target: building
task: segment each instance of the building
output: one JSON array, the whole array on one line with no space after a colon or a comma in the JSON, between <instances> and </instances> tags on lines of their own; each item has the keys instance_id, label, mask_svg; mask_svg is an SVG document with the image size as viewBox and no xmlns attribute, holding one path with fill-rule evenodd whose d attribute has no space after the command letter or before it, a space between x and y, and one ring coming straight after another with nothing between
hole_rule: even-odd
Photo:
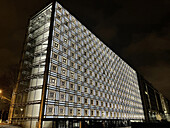
<instances>
[{"instance_id":1,"label":"building","mask_svg":"<svg viewBox=\"0 0 170 128\"><path fill-rule=\"evenodd\" d=\"M169 100L162 95L158 90L153 87L151 83L150 83L146 80L145 80L143 76L141 76L138 72L138 79L140 90L143 106L144 109L145 121L150 122L152 122L164 120L170 121L170 113L169 109L170 105L169 104Z\"/></svg>"},{"instance_id":2,"label":"building","mask_svg":"<svg viewBox=\"0 0 170 128\"><path fill-rule=\"evenodd\" d=\"M101 41L64 8L58 2L53 2L31 18L29 22L27 35L22 54L20 70L16 87L13 94L10 110L9 119L10 123L21 125L25 128L49 128L56 127L61 128L65 127L67 128L72 127L77 128L95 124L101 126L109 127L110 124L116 126L127 123L131 120L136 121L142 121L149 118L145 105L146 104L154 110L160 112L169 110L165 110L157 103L164 103L164 107L168 104L161 100L161 94L156 101L153 91L147 92L151 96L149 101L143 97L144 95L139 88L139 83L142 85L140 80L137 76L137 72L133 69ZM160 94L155 92L157 97Z\"/></svg>"}]
</instances>

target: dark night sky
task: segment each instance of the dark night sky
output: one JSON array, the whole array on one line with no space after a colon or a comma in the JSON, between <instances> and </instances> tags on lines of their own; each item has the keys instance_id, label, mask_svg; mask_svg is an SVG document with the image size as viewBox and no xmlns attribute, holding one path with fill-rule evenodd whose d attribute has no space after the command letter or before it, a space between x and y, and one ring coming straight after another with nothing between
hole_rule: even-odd
<instances>
[{"instance_id":1,"label":"dark night sky","mask_svg":"<svg viewBox=\"0 0 170 128\"><path fill-rule=\"evenodd\" d=\"M170 0L102 0L104 1L97 0L57 0L62 5L94 34L128 63L134 68L138 71L149 81L161 92L170 99ZM0 33L1 37L0 48L0 77L9 70L9 67L18 63L20 57L28 20L35 12L41 9L51 2L47 0L31 0L27 1L21 0L0 0L0 14L1 18L0 23ZM4 86L4 82L0 81L0 87Z\"/></svg>"}]
</instances>

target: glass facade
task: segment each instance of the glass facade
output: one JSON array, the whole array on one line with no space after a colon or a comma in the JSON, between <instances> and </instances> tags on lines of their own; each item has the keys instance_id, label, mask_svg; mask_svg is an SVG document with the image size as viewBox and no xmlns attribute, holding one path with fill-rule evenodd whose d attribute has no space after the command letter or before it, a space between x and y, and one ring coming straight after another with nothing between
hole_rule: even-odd
<instances>
[{"instance_id":1,"label":"glass facade","mask_svg":"<svg viewBox=\"0 0 170 128\"><path fill-rule=\"evenodd\" d=\"M53 122L49 120L64 118L91 119L137 119L142 120L144 117L143 109L137 77L136 71L134 70L117 55L102 42L65 9L61 5L56 2L54 5L54 11L52 8L52 3L32 18L29 23L28 32L21 63L21 68L16 89L14 92L10 112L11 114L10 119L13 123L22 124L26 128L33 128L38 126L38 119L40 119L41 107L43 105L42 114L44 120L49 119L47 123L42 123L44 128L49 126L52 127ZM47 58L50 57L50 62L48 63ZM49 36L52 36L52 40L49 40ZM45 93L43 93L43 89L45 86ZM47 56L47 52L49 52L50 56ZM49 21L54 18L53 22ZM45 99L41 100L44 95ZM50 50L47 46L51 46ZM43 79L47 77L47 81ZM46 70L47 66L50 69ZM45 73L49 76L44 76Z\"/></svg>"},{"instance_id":2,"label":"glass facade","mask_svg":"<svg viewBox=\"0 0 170 128\"><path fill-rule=\"evenodd\" d=\"M51 5L50 5L44 9L30 20L28 28L27 36L23 51L23 56L21 62L21 67L16 90L13 94L13 104L11 104L10 113L12 113L10 117L10 121L11 119L14 125L15 123L24 125L25 128L29 128L29 127L33 128L36 127L38 121L40 110L41 98L42 94L43 82L45 68L45 64L47 51L49 32L51 13Z\"/></svg>"},{"instance_id":3,"label":"glass facade","mask_svg":"<svg viewBox=\"0 0 170 128\"><path fill-rule=\"evenodd\" d=\"M50 67L48 79L47 92L45 104L44 118L82 118L101 119L144 119L143 109L140 95L136 72L118 56L103 43L93 34L74 17L66 10L60 5L56 3L55 7L53 36L51 50L50 63Z\"/></svg>"}]
</instances>

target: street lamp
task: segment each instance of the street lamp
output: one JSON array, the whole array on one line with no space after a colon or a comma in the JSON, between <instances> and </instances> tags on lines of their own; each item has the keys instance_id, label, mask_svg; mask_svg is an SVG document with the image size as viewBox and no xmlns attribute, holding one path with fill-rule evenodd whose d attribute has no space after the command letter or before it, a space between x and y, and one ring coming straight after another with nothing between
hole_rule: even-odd
<instances>
[{"instance_id":1,"label":"street lamp","mask_svg":"<svg viewBox=\"0 0 170 128\"><path fill-rule=\"evenodd\" d=\"M0 93L1 95L2 91L0 88Z\"/></svg>"}]
</instances>

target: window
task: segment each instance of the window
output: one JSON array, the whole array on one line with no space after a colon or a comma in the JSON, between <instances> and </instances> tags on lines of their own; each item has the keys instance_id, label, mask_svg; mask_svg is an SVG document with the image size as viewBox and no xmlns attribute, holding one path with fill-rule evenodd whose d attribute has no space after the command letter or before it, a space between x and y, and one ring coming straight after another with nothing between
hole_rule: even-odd
<instances>
[{"instance_id":1,"label":"window","mask_svg":"<svg viewBox=\"0 0 170 128\"><path fill-rule=\"evenodd\" d=\"M78 81L81 81L81 77L82 76L78 75Z\"/></svg>"},{"instance_id":2,"label":"window","mask_svg":"<svg viewBox=\"0 0 170 128\"><path fill-rule=\"evenodd\" d=\"M67 13L65 13L66 16L69 20L69 14Z\"/></svg>"},{"instance_id":3,"label":"window","mask_svg":"<svg viewBox=\"0 0 170 128\"><path fill-rule=\"evenodd\" d=\"M66 54L67 54L67 50L64 46L63 48L63 52Z\"/></svg>"},{"instance_id":4,"label":"window","mask_svg":"<svg viewBox=\"0 0 170 128\"><path fill-rule=\"evenodd\" d=\"M88 116L88 110L86 108L84 111L85 116Z\"/></svg>"},{"instance_id":5,"label":"window","mask_svg":"<svg viewBox=\"0 0 170 128\"><path fill-rule=\"evenodd\" d=\"M58 55L54 53L53 54L53 58L56 60L58 60Z\"/></svg>"},{"instance_id":6,"label":"window","mask_svg":"<svg viewBox=\"0 0 170 128\"><path fill-rule=\"evenodd\" d=\"M56 18L60 20L61 20L61 16L58 14L56 14Z\"/></svg>"},{"instance_id":7,"label":"window","mask_svg":"<svg viewBox=\"0 0 170 128\"><path fill-rule=\"evenodd\" d=\"M93 94L93 90L91 88L90 93L92 96Z\"/></svg>"},{"instance_id":8,"label":"window","mask_svg":"<svg viewBox=\"0 0 170 128\"><path fill-rule=\"evenodd\" d=\"M77 115L80 116L81 116L81 109L77 109Z\"/></svg>"},{"instance_id":9,"label":"window","mask_svg":"<svg viewBox=\"0 0 170 128\"><path fill-rule=\"evenodd\" d=\"M56 22L55 24L56 28L60 29L60 24Z\"/></svg>"},{"instance_id":10,"label":"window","mask_svg":"<svg viewBox=\"0 0 170 128\"><path fill-rule=\"evenodd\" d=\"M92 109L91 112L91 116L94 116L94 113Z\"/></svg>"},{"instance_id":11,"label":"window","mask_svg":"<svg viewBox=\"0 0 170 128\"><path fill-rule=\"evenodd\" d=\"M87 73L87 69L85 68L84 67L84 72Z\"/></svg>"},{"instance_id":12,"label":"window","mask_svg":"<svg viewBox=\"0 0 170 128\"><path fill-rule=\"evenodd\" d=\"M80 103L81 103L81 97L78 96L77 98L77 102Z\"/></svg>"},{"instance_id":13,"label":"window","mask_svg":"<svg viewBox=\"0 0 170 128\"><path fill-rule=\"evenodd\" d=\"M65 111L63 106L59 106L59 115L64 115L64 111Z\"/></svg>"},{"instance_id":14,"label":"window","mask_svg":"<svg viewBox=\"0 0 170 128\"><path fill-rule=\"evenodd\" d=\"M58 9L61 13L62 11L62 7L58 6L57 10Z\"/></svg>"},{"instance_id":15,"label":"window","mask_svg":"<svg viewBox=\"0 0 170 128\"><path fill-rule=\"evenodd\" d=\"M50 84L54 85L56 80L54 79L56 78L51 77L50 80Z\"/></svg>"},{"instance_id":16,"label":"window","mask_svg":"<svg viewBox=\"0 0 170 128\"><path fill-rule=\"evenodd\" d=\"M81 89L81 86L79 85L78 84L77 89L80 93Z\"/></svg>"},{"instance_id":17,"label":"window","mask_svg":"<svg viewBox=\"0 0 170 128\"><path fill-rule=\"evenodd\" d=\"M74 100L74 99L73 95L70 95L69 97L69 101L73 102Z\"/></svg>"},{"instance_id":18,"label":"window","mask_svg":"<svg viewBox=\"0 0 170 128\"><path fill-rule=\"evenodd\" d=\"M55 37L59 39L60 38L60 34L57 32L53 33L55 34Z\"/></svg>"},{"instance_id":19,"label":"window","mask_svg":"<svg viewBox=\"0 0 170 128\"><path fill-rule=\"evenodd\" d=\"M71 52L71 55L74 59L75 55L74 52Z\"/></svg>"},{"instance_id":20,"label":"window","mask_svg":"<svg viewBox=\"0 0 170 128\"><path fill-rule=\"evenodd\" d=\"M84 100L85 105L86 104L88 104L88 99L86 97Z\"/></svg>"},{"instance_id":21,"label":"window","mask_svg":"<svg viewBox=\"0 0 170 128\"><path fill-rule=\"evenodd\" d=\"M66 85L66 81L62 80L61 81L61 87L65 87Z\"/></svg>"},{"instance_id":22,"label":"window","mask_svg":"<svg viewBox=\"0 0 170 128\"><path fill-rule=\"evenodd\" d=\"M75 44L72 42L71 41L71 45L74 49L75 48Z\"/></svg>"},{"instance_id":23,"label":"window","mask_svg":"<svg viewBox=\"0 0 170 128\"><path fill-rule=\"evenodd\" d=\"M68 34L68 29L64 28L64 33L67 34Z\"/></svg>"},{"instance_id":24,"label":"window","mask_svg":"<svg viewBox=\"0 0 170 128\"><path fill-rule=\"evenodd\" d=\"M91 105L93 105L93 100L91 100Z\"/></svg>"},{"instance_id":25,"label":"window","mask_svg":"<svg viewBox=\"0 0 170 128\"><path fill-rule=\"evenodd\" d=\"M92 71L90 71L90 75L92 76Z\"/></svg>"},{"instance_id":26,"label":"window","mask_svg":"<svg viewBox=\"0 0 170 128\"><path fill-rule=\"evenodd\" d=\"M99 111L97 111L97 116L100 116Z\"/></svg>"},{"instance_id":27,"label":"window","mask_svg":"<svg viewBox=\"0 0 170 128\"><path fill-rule=\"evenodd\" d=\"M101 102L101 106L103 106L103 102Z\"/></svg>"},{"instance_id":28,"label":"window","mask_svg":"<svg viewBox=\"0 0 170 128\"><path fill-rule=\"evenodd\" d=\"M71 61L70 64L71 67L74 68L74 62Z\"/></svg>"},{"instance_id":29,"label":"window","mask_svg":"<svg viewBox=\"0 0 170 128\"><path fill-rule=\"evenodd\" d=\"M47 105L47 115L53 115L54 113L54 106L52 105Z\"/></svg>"},{"instance_id":30,"label":"window","mask_svg":"<svg viewBox=\"0 0 170 128\"><path fill-rule=\"evenodd\" d=\"M84 78L84 81L87 82L87 78Z\"/></svg>"},{"instance_id":31,"label":"window","mask_svg":"<svg viewBox=\"0 0 170 128\"><path fill-rule=\"evenodd\" d=\"M63 57L62 62L66 64L67 64L67 59Z\"/></svg>"},{"instance_id":32,"label":"window","mask_svg":"<svg viewBox=\"0 0 170 128\"><path fill-rule=\"evenodd\" d=\"M72 83L70 83L70 89L74 90L74 84Z\"/></svg>"},{"instance_id":33,"label":"window","mask_svg":"<svg viewBox=\"0 0 170 128\"><path fill-rule=\"evenodd\" d=\"M60 93L60 101L65 101L65 94L64 93Z\"/></svg>"},{"instance_id":34,"label":"window","mask_svg":"<svg viewBox=\"0 0 170 128\"><path fill-rule=\"evenodd\" d=\"M93 85L93 82L91 78L90 80L90 84Z\"/></svg>"},{"instance_id":35,"label":"window","mask_svg":"<svg viewBox=\"0 0 170 128\"><path fill-rule=\"evenodd\" d=\"M78 70L82 71L81 70L81 66L79 65L78 65Z\"/></svg>"},{"instance_id":36,"label":"window","mask_svg":"<svg viewBox=\"0 0 170 128\"><path fill-rule=\"evenodd\" d=\"M79 55L78 58L79 62L81 59L81 57Z\"/></svg>"},{"instance_id":37,"label":"window","mask_svg":"<svg viewBox=\"0 0 170 128\"><path fill-rule=\"evenodd\" d=\"M64 42L67 43L67 39L65 38L64 37Z\"/></svg>"},{"instance_id":38,"label":"window","mask_svg":"<svg viewBox=\"0 0 170 128\"><path fill-rule=\"evenodd\" d=\"M96 101L96 105L98 106L99 105L99 101Z\"/></svg>"},{"instance_id":39,"label":"window","mask_svg":"<svg viewBox=\"0 0 170 128\"><path fill-rule=\"evenodd\" d=\"M74 73L70 71L70 78L74 79Z\"/></svg>"},{"instance_id":40,"label":"window","mask_svg":"<svg viewBox=\"0 0 170 128\"><path fill-rule=\"evenodd\" d=\"M57 66L53 64L52 65L51 70L55 72L57 72Z\"/></svg>"},{"instance_id":41,"label":"window","mask_svg":"<svg viewBox=\"0 0 170 128\"><path fill-rule=\"evenodd\" d=\"M86 86L84 89L85 94L86 93L88 93L88 90Z\"/></svg>"},{"instance_id":42,"label":"window","mask_svg":"<svg viewBox=\"0 0 170 128\"><path fill-rule=\"evenodd\" d=\"M58 50L59 48L59 43L58 43L54 41L53 43L53 47L57 48Z\"/></svg>"},{"instance_id":43,"label":"window","mask_svg":"<svg viewBox=\"0 0 170 128\"><path fill-rule=\"evenodd\" d=\"M67 72L66 69L62 68L62 74L65 75L66 75Z\"/></svg>"},{"instance_id":44,"label":"window","mask_svg":"<svg viewBox=\"0 0 170 128\"><path fill-rule=\"evenodd\" d=\"M48 97L48 99L52 99L55 100L55 92L51 90L49 90Z\"/></svg>"},{"instance_id":45,"label":"window","mask_svg":"<svg viewBox=\"0 0 170 128\"><path fill-rule=\"evenodd\" d=\"M69 108L69 115L71 115L72 117L73 113L73 108Z\"/></svg>"}]
</instances>

